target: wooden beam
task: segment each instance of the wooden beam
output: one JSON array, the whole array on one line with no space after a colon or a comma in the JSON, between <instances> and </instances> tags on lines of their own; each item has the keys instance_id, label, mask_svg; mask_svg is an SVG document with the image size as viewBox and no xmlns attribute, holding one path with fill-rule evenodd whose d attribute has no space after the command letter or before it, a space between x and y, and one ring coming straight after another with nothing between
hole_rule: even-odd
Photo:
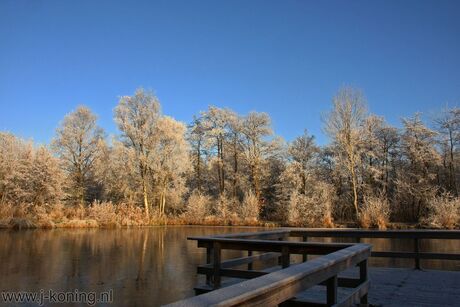
<instances>
[{"instance_id":1,"label":"wooden beam","mask_svg":"<svg viewBox=\"0 0 460 307\"><path fill-rule=\"evenodd\" d=\"M250 279L262 276L270 273L268 272L251 270L251 271L246 270L232 269L225 269L221 268L219 272L219 276L224 277L229 277L245 279ZM197 269L197 273L200 274L208 274L214 272L214 268L210 268L206 266L198 266Z\"/></svg>"},{"instance_id":2,"label":"wooden beam","mask_svg":"<svg viewBox=\"0 0 460 307\"><path fill-rule=\"evenodd\" d=\"M272 259L276 258L280 256L280 253L272 252L268 252L270 253L265 253L249 256L251 257L245 257L237 258L221 261L221 268L230 268L250 263L257 261L263 261ZM204 266L211 267L212 267L212 263L210 263Z\"/></svg>"},{"instance_id":3,"label":"wooden beam","mask_svg":"<svg viewBox=\"0 0 460 307\"><path fill-rule=\"evenodd\" d=\"M460 260L460 254L446 253L437 253L423 252L419 252L418 257L421 259L427 259L450 260ZM371 257L394 258L410 258L414 259L417 255L418 254L414 252L392 252L376 251L372 251L371 256Z\"/></svg>"},{"instance_id":4,"label":"wooden beam","mask_svg":"<svg viewBox=\"0 0 460 307\"><path fill-rule=\"evenodd\" d=\"M337 276L336 274L335 276L331 277L326 281L327 286L327 298L326 302L328 306L331 306L336 304L337 302L337 289L338 285Z\"/></svg>"},{"instance_id":5,"label":"wooden beam","mask_svg":"<svg viewBox=\"0 0 460 307\"><path fill-rule=\"evenodd\" d=\"M343 300L333 306L336 307L344 307L355 306L359 304L365 305L368 303L363 303L362 299L363 297L367 297L367 295L369 291L370 281L366 281L362 284Z\"/></svg>"},{"instance_id":6,"label":"wooden beam","mask_svg":"<svg viewBox=\"0 0 460 307\"><path fill-rule=\"evenodd\" d=\"M216 289L220 288L221 284L220 268L221 262L221 244L218 242L213 242L213 283L214 289Z\"/></svg>"},{"instance_id":7,"label":"wooden beam","mask_svg":"<svg viewBox=\"0 0 460 307\"><path fill-rule=\"evenodd\" d=\"M301 237L305 235L311 237L343 237L354 238L358 237L363 238L407 238L411 239L415 238L424 239L460 239L460 230L382 230L373 230L351 229L291 229L290 234L291 237Z\"/></svg>"},{"instance_id":8,"label":"wooden beam","mask_svg":"<svg viewBox=\"0 0 460 307\"><path fill-rule=\"evenodd\" d=\"M305 253L317 255L323 255L354 245L351 243L328 243L306 242L281 241L261 240L232 239L222 238L206 238L208 237L198 239L198 247L207 247L214 242L220 242L222 249L243 250L274 252L282 252L282 246L288 246L291 254L301 254Z\"/></svg>"},{"instance_id":9,"label":"wooden beam","mask_svg":"<svg viewBox=\"0 0 460 307\"><path fill-rule=\"evenodd\" d=\"M200 306L217 304L220 306L233 306L243 304L247 306L256 306L265 305L270 306L279 304L293 297L298 293L322 282L336 275L340 272L355 266L369 257L371 245L366 244L357 244L314 259L310 261L293 266L256 278L252 279L224 288L220 289L198 296L171 304L170 306Z\"/></svg>"}]
</instances>

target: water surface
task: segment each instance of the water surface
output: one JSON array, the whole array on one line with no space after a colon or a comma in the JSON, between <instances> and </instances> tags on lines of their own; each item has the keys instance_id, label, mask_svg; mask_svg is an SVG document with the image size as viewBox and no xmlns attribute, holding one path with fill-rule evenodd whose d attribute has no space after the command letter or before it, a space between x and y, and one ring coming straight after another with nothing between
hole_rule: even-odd
<instances>
[{"instance_id":1,"label":"water surface","mask_svg":"<svg viewBox=\"0 0 460 307\"><path fill-rule=\"evenodd\" d=\"M187 241L187 236L206 235L260 230L260 228L242 227L168 226L159 227L121 229L68 229L13 231L0 231L0 291L36 291L52 289L56 291L93 291L97 293L113 289L113 306L155 306L175 301L193 295L193 288L198 281L196 266L205 262L205 250L196 246L196 241ZM412 243L407 240L371 239L362 241L373 244L373 250L411 251ZM460 242L448 240L422 240L422 251L455 252L460 251ZM423 268L460 270L459 262L450 261L422 261ZM382 266L412 266L414 261L401 259L371 259L371 265ZM237 257L240 252L225 252L222 258ZM315 241L332 241L324 238L310 238ZM341 238L336 240L343 242L347 240Z\"/></svg>"}]
</instances>

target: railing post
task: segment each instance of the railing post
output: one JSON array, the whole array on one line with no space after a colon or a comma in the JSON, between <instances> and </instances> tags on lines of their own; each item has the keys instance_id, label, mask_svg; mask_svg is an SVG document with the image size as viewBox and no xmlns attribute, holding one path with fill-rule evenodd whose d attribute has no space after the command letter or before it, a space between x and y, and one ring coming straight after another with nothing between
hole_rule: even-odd
<instances>
[{"instance_id":1,"label":"railing post","mask_svg":"<svg viewBox=\"0 0 460 307\"><path fill-rule=\"evenodd\" d=\"M289 248L288 246L282 246L281 264L282 268L286 268L289 267L290 263L290 259Z\"/></svg>"},{"instance_id":2,"label":"railing post","mask_svg":"<svg viewBox=\"0 0 460 307\"><path fill-rule=\"evenodd\" d=\"M213 251L211 245L208 245L206 248L206 264L211 264L212 262L212 257ZM206 284L209 285L211 284L211 276L210 274L206 274Z\"/></svg>"},{"instance_id":3,"label":"railing post","mask_svg":"<svg viewBox=\"0 0 460 307\"><path fill-rule=\"evenodd\" d=\"M421 269L420 262L420 256L419 252L420 248L419 244L419 240L418 238L414 238L414 250L415 254L416 254L414 259L415 261L415 269L419 270Z\"/></svg>"},{"instance_id":4,"label":"railing post","mask_svg":"<svg viewBox=\"0 0 460 307\"><path fill-rule=\"evenodd\" d=\"M282 265L282 255L278 257L278 265ZM281 237L278 237L278 241L283 241L283 236L279 236Z\"/></svg>"},{"instance_id":5,"label":"railing post","mask_svg":"<svg viewBox=\"0 0 460 307\"><path fill-rule=\"evenodd\" d=\"M213 242L213 288L215 289L220 288L221 282L220 270L221 262L221 247L219 242Z\"/></svg>"},{"instance_id":6,"label":"railing post","mask_svg":"<svg viewBox=\"0 0 460 307\"><path fill-rule=\"evenodd\" d=\"M304 253L302 256L303 262L306 262L308 259L308 254ZM304 235L302 236L303 242L307 242L308 240L308 236Z\"/></svg>"},{"instance_id":7,"label":"railing post","mask_svg":"<svg viewBox=\"0 0 460 307\"><path fill-rule=\"evenodd\" d=\"M248 263L247 268L249 270L253 270L253 263L252 261ZM251 250L248 250L247 254L249 258L250 257L253 255L253 254Z\"/></svg>"},{"instance_id":8,"label":"railing post","mask_svg":"<svg viewBox=\"0 0 460 307\"><path fill-rule=\"evenodd\" d=\"M359 263L359 269L360 277L359 279L361 284L367 281L368 279L368 261L367 259ZM366 292L366 294L362 296L360 300L360 304L367 305L368 303L368 295Z\"/></svg>"},{"instance_id":9,"label":"railing post","mask_svg":"<svg viewBox=\"0 0 460 307\"><path fill-rule=\"evenodd\" d=\"M327 280L327 305L330 306L337 304L337 292L338 282L337 275L335 275Z\"/></svg>"}]
</instances>

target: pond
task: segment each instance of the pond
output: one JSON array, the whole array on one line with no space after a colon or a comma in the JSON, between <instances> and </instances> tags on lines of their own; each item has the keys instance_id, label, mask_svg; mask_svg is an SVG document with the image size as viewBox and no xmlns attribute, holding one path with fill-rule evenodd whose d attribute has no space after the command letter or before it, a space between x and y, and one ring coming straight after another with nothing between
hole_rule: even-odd
<instances>
[{"instance_id":1,"label":"pond","mask_svg":"<svg viewBox=\"0 0 460 307\"><path fill-rule=\"evenodd\" d=\"M52 230L0 231L0 291L25 291L36 292L52 290L56 292L78 291L100 293L110 291L114 306L156 306L194 295L193 288L197 283L196 266L205 262L205 250L197 247L196 242L186 240L187 236L207 235L261 230L261 228L246 227L168 226L160 227L117 229L56 229ZM373 250L409 251L412 247L411 242L406 240L370 239L362 241L373 244ZM421 246L421 251L457 252L460 250L460 242L447 240L423 240ZM459 262L450 261L421 261L424 268L455 270L460 270ZM370 265L381 266L412 266L414 261L401 259L371 259ZM223 253L223 258L239 256L238 252ZM311 241L332 241L324 238L310 238ZM337 243L347 241L346 239L336 239Z\"/></svg>"}]
</instances>

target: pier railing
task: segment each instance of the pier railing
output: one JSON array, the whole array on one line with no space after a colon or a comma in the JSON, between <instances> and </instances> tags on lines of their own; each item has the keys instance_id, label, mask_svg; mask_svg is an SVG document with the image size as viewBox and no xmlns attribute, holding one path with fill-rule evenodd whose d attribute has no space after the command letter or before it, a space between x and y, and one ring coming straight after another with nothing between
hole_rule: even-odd
<instances>
[{"instance_id":1,"label":"pier railing","mask_svg":"<svg viewBox=\"0 0 460 307\"><path fill-rule=\"evenodd\" d=\"M295 306L300 304L304 306L330 306L338 304L342 306L350 306L357 303L366 304L369 285L367 269L367 261L371 251L371 246L367 244L327 243L295 242L287 240L290 232L284 231L271 231L258 233L188 238L199 242L197 246L207 248L207 264L198 267L198 273L206 275L206 285L195 288L198 296L174 303L170 306L208 306L212 305L225 306L245 305L252 306L267 304L270 306L280 304L284 306ZM295 295L316 285L326 286L326 299L324 303L316 302L310 302ZM279 265L274 270L253 270L252 265L254 261L279 258ZM290 258L291 254L312 254L321 256L312 260L291 266ZM222 250L233 250L248 251L248 256L234 259L221 260ZM354 267L359 267L359 278L339 277L339 273ZM222 287L221 277L229 277L248 280ZM338 287L351 288L347 295L338 300ZM248 270L234 269L234 267L248 264Z\"/></svg>"},{"instance_id":2,"label":"pier railing","mask_svg":"<svg viewBox=\"0 0 460 307\"><path fill-rule=\"evenodd\" d=\"M257 233L248 233L228 234L216 236L223 238L257 238L261 235L267 239L296 237L299 238L305 243L314 237L339 238L347 238L356 243L360 243L361 239L370 238L405 239L412 240L412 251L379 251L373 250L370 257L389 258L398 258L413 259L415 269L421 269L421 265L420 260L424 259L431 260L455 260L460 261L460 253L451 253L429 252L421 250L421 241L429 239L448 240L460 240L460 230L425 230L421 229L417 230L372 230L350 229L304 229L295 228L291 229L286 229L269 231ZM308 256L304 253L304 260Z\"/></svg>"},{"instance_id":3,"label":"pier railing","mask_svg":"<svg viewBox=\"0 0 460 307\"><path fill-rule=\"evenodd\" d=\"M211 305L226 306L246 305L251 306L259 305L304 306L351 306L358 303L366 305L369 287L368 272L368 257L405 258L414 259L415 268L420 269L420 259L460 260L460 253L445 253L421 251L420 242L427 239L456 240L460 239L460 231L436 230L390 230L386 231L349 229L304 229L294 228L259 232L241 233L187 238L198 242L198 247L206 248L206 264L198 265L197 272L206 276L206 284L195 287L196 296L173 304L171 306L207 306ZM363 238L408 239L413 241L413 251L371 251L371 245L362 243ZM301 293L305 290L318 285L326 287L326 302L311 301L311 296L305 297ZM345 243L326 243L312 242L312 237L345 238L351 242ZM246 256L230 259L222 259L222 250L233 250L247 252ZM303 255L301 264L291 263L291 255ZM349 277L353 267L358 267L359 277ZM347 292L342 290L339 299L338 288L348 288ZM321 255L312 260L308 255ZM347 274L338 275L346 270ZM256 261L258 265L254 270Z\"/></svg>"},{"instance_id":4,"label":"pier railing","mask_svg":"<svg viewBox=\"0 0 460 307\"><path fill-rule=\"evenodd\" d=\"M421 250L421 241L429 239L450 240L460 240L460 231L456 230L384 230L386 231L374 230L344 229L292 229L287 231L289 237L298 237L307 242L311 237L343 238L349 238L358 243L364 238L378 238L401 239L410 239L412 242L412 251L379 251L373 250L370 257L395 258L400 258L413 259L415 269L421 269L420 259L441 260L460 260L460 253L451 253L429 252Z\"/></svg>"}]
</instances>

